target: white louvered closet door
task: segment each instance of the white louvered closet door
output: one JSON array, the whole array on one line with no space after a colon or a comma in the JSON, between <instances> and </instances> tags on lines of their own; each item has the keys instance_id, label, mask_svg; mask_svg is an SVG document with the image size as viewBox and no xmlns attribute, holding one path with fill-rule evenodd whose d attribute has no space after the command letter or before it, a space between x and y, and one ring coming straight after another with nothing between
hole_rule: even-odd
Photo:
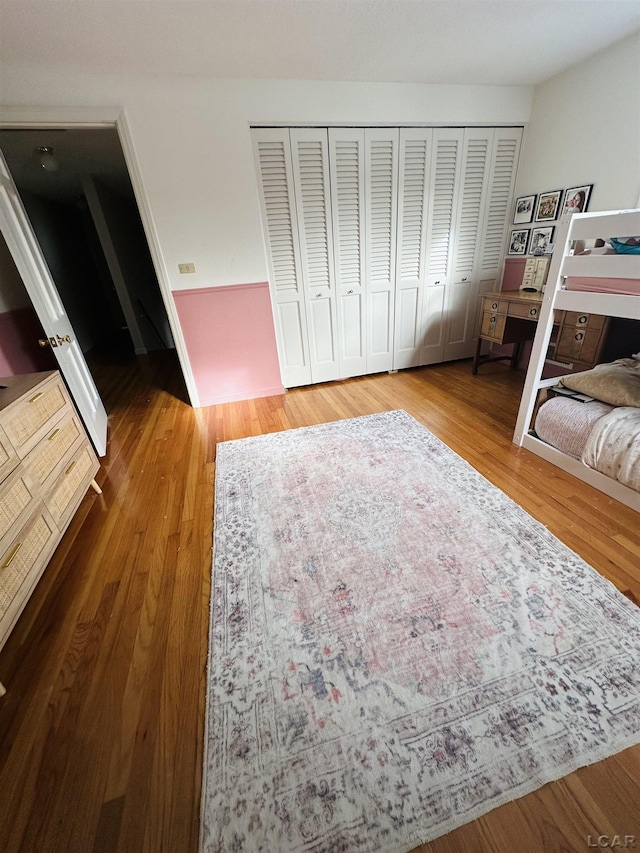
<instances>
[{"instance_id":1,"label":"white louvered closet door","mask_svg":"<svg viewBox=\"0 0 640 853\"><path fill-rule=\"evenodd\" d=\"M365 256L364 129L329 128L329 153L331 172L330 178L333 230L333 250L337 300L339 361L342 378L367 374L366 333L366 297L364 260Z\"/></svg>"},{"instance_id":2,"label":"white louvered closet door","mask_svg":"<svg viewBox=\"0 0 640 853\"><path fill-rule=\"evenodd\" d=\"M329 178L328 137L326 129L291 129L290 134L300 249L301 271L305 295L312 383L321 382L341 378L338 347L336 293L333 266L333 241Z\"/></svg>"},{"instance_id":3,"label":"white louvered closet door","mask_svg":"<svg viewBox=\"0 0 640 853\"><path fill-rule=\"evenodd\" d=\"M424 128L402 128L399 134L399 170L396 270L395 325L394 338L394 369L400 369L420 364L421 348L423 341L422 317L426 280L426 236L430 181L431 150L433 130Z\"/></svg>"},{"instance_id":4,"label":"white louvered closet door","mask_svg":"<svg viewBox=\"0 0 640 853\"><path fill-rule=\"evenodd\" d=\"M308 344L305 294L302 281L298 237L298 221L293 189L293 171L288 129L266 129L253 130L254 152L258 169L261 191L260 195L264 230L268 249L269 276L282 381L286 388L310 383L312 378Z\"/></svg>"},{"instance_id":5,"label":"white louvered closet door","mask_svg":"<svg viewBox=\"0 0 640 853\"><path fill-rule=\"evenodd\" d=\"M444 361L445 336L447 325L446 310L448 289L452 280L451 268L453 261L453 230L457 207L457 193L459 187L464 133L463 129L447 128L433 130L431 158L431 189L427 214L426 253L426 286L423 294L421 334L420 364L438 363Z\"/></svg>"},{"instance_id":6,"label":"white louvered closet door","mask_svg":"<svg viewBox=\"0 0 640 853\"><path fill-rule=\"evenodd\" d=\"M367 373L374 373L393 369L393 349L396 249L397 197L397 166L399 129L366 128L365 134L365 256L367 314Z\"/></svg>"},{"instance_id":7,"label":"white louvered closet door","mask_svg":"<svg viewBox=\"0 0 640 853\"><path fill-rule=\"evenodd\" d=\"M505 254L510 215L522 137L522 128L495 128L493 143L484 220L481 224L479 244L478 269L477 275L479 295L499 289L503 260ZM481 301L477 299L478 316L475 326L477 331Z\"/></svg>"},{"instance_id":8,"label":"white louvered closet door","mask_svg":"<svg viewBox=\"0 0 640 853\"><path fill-rule=\"evenodd\" d=\"M493 136L493 129L479 128L465 130L458 202L453 235L453 258L451 282L448 288L445 307L446 319L444 361L471 357L475 350L478 292L477 265L480 249L480 239L485 210Z\"/></svg>"}]
</instances>

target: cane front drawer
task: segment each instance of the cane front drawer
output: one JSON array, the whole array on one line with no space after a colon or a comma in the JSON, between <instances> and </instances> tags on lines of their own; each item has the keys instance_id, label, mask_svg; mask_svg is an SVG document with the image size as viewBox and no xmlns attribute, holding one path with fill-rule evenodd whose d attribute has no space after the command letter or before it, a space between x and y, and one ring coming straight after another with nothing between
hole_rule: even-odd
<instances>
[{"instance_id":1,"label":"cane front drawer","mask_svg":"<svg viewBox=\"0 0 640 853\"><path fill-rule=\"evenodd\" d=\"M18 532L10 547L0 548L0 647L17 620L32 590L40 576L58 540L58 531L45 509L41 505Z\"/></svg>"},{"instance_id":2,"label":"cane front drawer","mask_svg":"<svg viewBox=\"0 0 640 853\"><path fill-rule=\"evenodd\" d=\"M68 410L46 436L34 449L25 460L25 465L40 488L45 492L49 487L52 480L56 479L65 463L68 456L86 441L83 427L74 412Z\"/></svg>"},{"instance_id":3,"label":"cane front drawer","mask_svg":"<svg viewBox=\"0 0 640 853\"><path fill-rule=\"evenodd\" d=\"M32 512L39 499L39 495L28 475L20 466L6 478L0 485L0 547L8 540L12 539L16 528L23 520L25 516Z\"/></svg>"},{"instance_id":4,"label":"cane front drawer","mask_svg":"<svg viewBox=\"0 0 640 853\"><path fill-rule=\"evenodd\" d=\"M0 425L0 482L15 468L19 461L17 454L2 427Z\"/></svg>"},{"instance_id":5,"label":"cane front drawer","mask_svg":"<svg viewBox=\"0 0 640 853\"><path fill-rule=\"evenodd\" d=\"M73 457L69 460L50 494L45 497L45 502L56 524L62 525L75 510L86 492L88 484L96 473L98 466L94 455L87 446L83 445L77 451Z\"/></svg>"},{"instance_id":6,"label":"cane front drawer","mask_svg":"<svg viewBox=\"0 0 640 853\"><path fill-rule=\"evenodd\" d=\"M71 409L70 401L59 374L53 374L31 390L24 398L15 404L4 420L4 427L8 438L20 458L24 459L30 451L46 434L50 430L51 426L65 411Z\"/></svg>"}]
</instances>

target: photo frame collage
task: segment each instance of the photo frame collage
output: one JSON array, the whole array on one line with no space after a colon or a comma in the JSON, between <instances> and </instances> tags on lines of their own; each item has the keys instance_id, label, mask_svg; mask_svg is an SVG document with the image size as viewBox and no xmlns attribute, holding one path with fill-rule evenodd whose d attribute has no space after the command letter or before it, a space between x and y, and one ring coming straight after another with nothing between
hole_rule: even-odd
<instances>
[{"instance_id":1,"label":"photo frame collage","mask_svg":"<svg viewBox=\"0 0 640 853\"><path fill-rule=\"evenodd\" d=\"M555 225L548 224L563 216L586 211L593 184L543 192L517 198L515 204L513 222L515 226L533 225L535 222L535 227L526 227L514 228L510 231L508 251L508 255L539 255L550 254L552 250Z\"/></svg>"}]
</instances>

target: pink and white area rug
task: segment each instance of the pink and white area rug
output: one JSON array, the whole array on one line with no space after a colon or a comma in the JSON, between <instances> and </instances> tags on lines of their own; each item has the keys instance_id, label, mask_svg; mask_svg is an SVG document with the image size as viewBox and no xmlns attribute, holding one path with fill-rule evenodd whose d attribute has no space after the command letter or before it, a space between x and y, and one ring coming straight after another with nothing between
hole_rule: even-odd
<instances>
[{"instance_id":1,"label":"pink and white area rug","mask_svg":"<svg viewBox=\"0 0 640 853\"><path fill-rule=\"evenodd\" d=\"M217 447L214 568L202 815L202 850L208 853L363 853L405 852L575 769L601 759L640 741L640 609L404 411L397 411L224 443Z\"/></svg>"}]
</instances>

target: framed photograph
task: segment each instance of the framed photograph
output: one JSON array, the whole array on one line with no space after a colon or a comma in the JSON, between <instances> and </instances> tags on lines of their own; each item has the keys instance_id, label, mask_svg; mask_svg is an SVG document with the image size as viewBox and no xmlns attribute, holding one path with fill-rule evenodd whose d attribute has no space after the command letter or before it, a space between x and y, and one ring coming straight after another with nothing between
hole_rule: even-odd
<instances>
[{"instance_id":1,"label":"framed photograph","mask_svg":"<svg viewBox=\"0 0 640 853\"><path fill-rule=\"evenodd\" d=\"M510 232L508 255L524 255L526 254L529 231L528 229L515 229Z\"/></svg>"},{"instance_id":2,"label":"framed photograph","mask_svg":"<svg viewBox=\"0 0 640 853\"><path fill-rule=\"evenodd\" d=\"M589 198L593 185L586 185L584 186L569 188L565 191L561 215L586 212Z\"/></svg>"},{"instance_id":3,"label":"framed photograph","mask_svg":"<svg viewBox=\"0 0 640 853\"><path fill-rule=\"evenodd\" d=\"M554 226L548 226L546 227L540 227L532 229L529 250L529 254L540 255L550 252L553 241Z\"/></svg>"},{"instance_id":4,"label":"framed photograph","mask_svg":"<svg viewBox=\"0 0 640 853\"><path fill-rule=\"evenodd\" d=\"M533 214L535 205L536 194L517 198L516 201L513 220L514 224L521 224L530 223L533 218Z\"/></svg>"},{"instance_id":5,"label":"framed photograph","mask_svg":"<svg viewBox=\"0 0 640 853\"><path fill-rule=\"evenodd\" d=\"M557 216L563 190L556 190L539 194L535 217L535 221L548 221L555 220Z\"/></svg>"}]
</instances>

